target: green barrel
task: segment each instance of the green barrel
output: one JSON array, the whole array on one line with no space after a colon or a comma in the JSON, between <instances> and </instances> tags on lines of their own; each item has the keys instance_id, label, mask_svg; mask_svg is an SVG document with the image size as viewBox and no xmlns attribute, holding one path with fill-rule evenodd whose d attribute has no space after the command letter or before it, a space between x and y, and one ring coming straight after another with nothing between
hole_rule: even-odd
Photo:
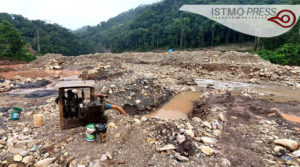
<instances>
[{"instance_id":1,"label":"green barrel","mask_svg":"<svg viewBox=\"0 0 300 167\"><path fill-rule=\"evenodd\" d=\"M11 114L11 120L19 120L22 109L23 108L14 107Z\"/></svg>"}]
</instances>

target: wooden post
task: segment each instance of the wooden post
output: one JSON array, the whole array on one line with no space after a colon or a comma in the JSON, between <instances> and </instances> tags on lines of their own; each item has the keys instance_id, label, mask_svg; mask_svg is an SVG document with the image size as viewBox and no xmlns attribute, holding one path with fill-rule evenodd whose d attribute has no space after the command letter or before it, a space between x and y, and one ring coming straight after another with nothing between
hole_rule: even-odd
<instances>
[{"instance_id":1,"label":"wooden post","mask_svg":"<svg viewBox=\"0 0 300 167\"><path fill-rule=\"evenodd\" d=\"M64 128L64 119L63 106L63 102L64 98L63 100L64 94L64 88L59 88L59 103L60 117L60 128Z\"/></svg>"},{"instance_id":2,"label":"wooden post","mask_svg":"<svg viewBox=\"0 0 300 167\"><path fill-rule=\"evenodd\" d=\"M95 89L96 88L92 87L90 89L90 101L94 101L95 99Z\"/></svg>"}]
</instances>

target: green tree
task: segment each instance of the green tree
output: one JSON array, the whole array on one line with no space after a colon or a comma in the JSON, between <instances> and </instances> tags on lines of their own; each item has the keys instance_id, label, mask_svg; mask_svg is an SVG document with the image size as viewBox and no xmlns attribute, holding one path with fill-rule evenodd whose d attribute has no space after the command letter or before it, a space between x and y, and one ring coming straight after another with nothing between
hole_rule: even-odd
<instances>
[{"instance_id":1,"label":"green tree","mask_svg":"<svg viewBox=\"0 0 300 167\"><path fill-rule=\"evenodd\" d=\"M7 21L1 21L0 19L0 56L13 59L13 58L17 58L22 56L22 50L25 44L24 43L19 32Z\"/></svg>"},{"instance_id":2,"label":"green tree","mask_svg":"<svg viewBox=\"0 0 300 167\"><path fill-rule=\"evenodd\" d=\"M187 34L190 30L189 28L190 20L188 17L183 17L185 18L175 19L174 22L174 29L180 37L180 49L183 49L184 42Z\"/></svg>"}]
</instances>

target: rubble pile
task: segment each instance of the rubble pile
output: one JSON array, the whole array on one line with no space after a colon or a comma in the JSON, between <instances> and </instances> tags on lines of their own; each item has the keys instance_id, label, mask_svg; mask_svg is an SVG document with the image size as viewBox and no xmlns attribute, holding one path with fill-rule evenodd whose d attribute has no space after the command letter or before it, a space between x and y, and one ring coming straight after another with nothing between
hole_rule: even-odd
<instances>
[{"instance_id":1,"label":"rubble pile","mask_svg":"<svg viewBox=\"0 0 300 167\"><path fill-rule=\"evenodd\" d=\"M55 101L57 90L42 89L51 82L49 78L23 78L18 76L11 80L0 79L0 92L17 88L24 92L32 88L42 88L28 94L17 94L1 93L0 122L0 166L43 166L62 167L137 166L272 166L300 166L300 150L299 145L300 127L298 122L300 104L297 98L284 103L265 99L263 91L249 88L264 88L258 86L272 87L269 85L278 85L292 91L299 92L300 67L275 65L263 60L256 55L231 51L223 52L211 50L204 51L163 53L133 53L111 54L111 53L64 57L60 55L49 54L39 58L30 64L32 68L82 70L81 79L86 80L96 80L96 93L108 95L107 101L111 104L116 104L123 107L129 115L120 115L117 111L108 110L104 113L108 116L107 131L107 141L103 143L86 141L86 127L61 130L59 126L59 108ZM185 113L186 119L165 120L157 116L151 117L149 113L154 111L174 96L182 92L191 92L203 94L194 104L193 110L189 113ZM15 121L11 121L12 107L19 107L23 109L20 119ZM39 127L34 127L33 114L42 114L44 118L43 125ZM269 90L273 97L279 97L273 89L278 88L274 86ZM52 98L41 96L45 93L50 94ZM52 78L54 83L59 78ZM293 121L290 117L297 119Z\"/></svg>"},{"instance_id":2,"label":"rubble pile","mask_svg":"<svg viewBox=\"0 0 300 167\"><path fill-rule=\"evenodd\" d=\"M128 71L127 69L123 67L121 63L115 62L100 62L97 66L97 67L91 70L87 70L83 71L81 75L79 77L85 80L98 80L111 79L115 77L119 77L125 73L129 72Z\"/></svg>"},{"instance_id":3,"label":"rubble pile","mask_svg":"<svg viewBox=\"0 0 300 167\"><path fill-rule=\"evenodd\" d=\"M119 91L115 92L115 96L117 96L120 103L117 103L123 105L125 110L128 114L133 115L139 115L144 114L150 112L154 109L159 107L168 101L171 97L173 93L173 92L165 87L161 86L160 81L155 78L139 78L131 82L125 84L119 87ZM104 88L103 87L101 91L102 93Z\"/></svg>"},{"instance_id":4,"label":"rubble pile","mask_svg":"<svg viewBox=\"0 0 300 167\"><path fill-rule=\"evenodd\" d=\"M61 69L62 69L64 63L66 59L63 55L59 54L52 54L48 53L41 57L36 57L38 58L34 61L30 63L30 67L35 68L40 68L48 70Z\"/></svg>"},{"instance_id":5,"label":"rubble pile","mask_svg":"<svg viewBox=\"0 0 300 167\"><path fill-rule=\"evenodd\" d=\"M233 51L224 52L213 50L207 50L203 51L184 52L162 53L155 53L151 52L143 53L128 53L116 54L108 53L87 55L62 57L61 55L56 55L48 54L31 63L32 67L44 68L46 67L52 69L56 66L60 68L76 70L81 69L87 70L82 75L83 78L93 78L100 79L96 76L103 75L105 79L111 75L115 76L119 76L127 72L133 74L145 70L140 68L148 67L153 76L159 78L167 76L176 80L181 77L185 73L189 73L189 76L194 78L199 77L207 79L214 79L227 81L248 82L256 84L266 84L270 83L280 85L300 87L300 68L292 66L284 66L276 65L262 59L257 55ZM164 69L168 67L168 71Z\"/></svg>"},{"instance_id":6,"label":"rubble pile","mask_svg":"<svg viewBox=\"0 0 300 167\"><path fill-rule=\"evenodd\" d=\"M3 82L0 82L0 92L5 92L10 90L14 88L15 86L13 82L9 80L3 80Z\"/></svg>"},{"instance_id":7,"label":"rubble pile","mask_svg":"<svg viewBox=\"0 0 300 167\"><path fill-rule=\"evenodd\" d=\"M42 78L24 78L18 75L16 75L13 80L9 80L3 79L0 83L0 92L5 92L9 91L13 89L21 89L38 88L43 87L51 83L50 81Z\"/></svg>"}]
</instances>

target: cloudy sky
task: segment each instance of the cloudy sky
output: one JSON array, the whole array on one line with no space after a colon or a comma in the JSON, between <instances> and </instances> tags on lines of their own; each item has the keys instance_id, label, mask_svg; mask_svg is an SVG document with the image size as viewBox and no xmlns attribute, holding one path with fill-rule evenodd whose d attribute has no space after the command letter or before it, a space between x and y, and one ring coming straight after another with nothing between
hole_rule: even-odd
<instances>
[{"instance_id":1,"label":"cloudy sky","mask_svg":"<svg viewBox=\"0 0 300 167\"><path fill-rule=\"evenodd\" d=\"M44 20L51 23L56 23L61 25L67 28L74 30L86 25L95 25L99 23L117 15L123 12L136 7L143 4L150 4L162 0L0 0L0 12L4 12L23 15L23 16L32 20L35 19L39 19Z\"/></svg>"}]
</instances>

